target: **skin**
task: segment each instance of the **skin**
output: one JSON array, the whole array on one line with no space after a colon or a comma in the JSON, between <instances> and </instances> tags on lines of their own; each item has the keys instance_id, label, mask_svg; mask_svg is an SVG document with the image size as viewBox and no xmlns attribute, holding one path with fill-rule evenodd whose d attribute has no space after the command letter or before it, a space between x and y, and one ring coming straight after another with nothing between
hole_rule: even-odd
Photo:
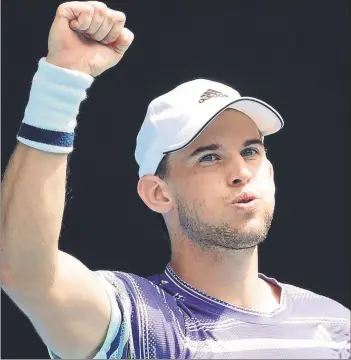
<instances>
[{"instance_id":1,"label":"skin","mask_svg":"<svg viewBox=\"0 0 351 360\"><path fill-rule=\"evenodd\" d=\"M1 287L29 319L47 346L62 359L92 359L105 339L111 315L111 306L106 290L106 284L102 283L94 273L76 258L60 250L58 245L65 203L67 168L67 154L58 154L41 151L19 143L11 157L2 184L1 211L1 222L0 273ZM57 9L49 34L46 61L59 67L79 71L91 76L95 77L114 66L120 61L131 44L134 37L133 33L124 27L126 17L124 13L108 8L104 3L93 1L87 2L75 1L61 4Z\"/></svg>"},{"instance_id":2,"label":"skin","mask_svg":"<svg viewBox=\"0 0 351 360\"><path fill-rule=\"evenodd\" d=\"M138 185L139 194L152 210L163 214L170 232L172 244L172 267L184 280L210 295L234 304L259 310L272 310L276 305L277 298L272 288L257 278L257 244L265 237L265 228L274 204L273 170L263 154L256 159L241 156L242 142L259 135L252 121L239 113L226 112L213 122L192 144L170 156L170 176L164 181L153 175L143 176ZM8 164L2 185L1 205L2 209L1 258L0 277L2 288L30 320L45 344L61 358L91 359L103 343L110 320L111 308L105 285L95 274L76 258L60 250L58 244L65 202L67 169L67 155L44 152L19 143ZM108 8L105 4L98 2L74 2L60 4L50 30L46 61L59 67L79 71L95 77L114 66L121 60L135 37L124 26L126 19L125 14ZM262 193L262 203L253 215L239 213L229 202L249 185ZM207 144L211 141L220 142L224 148L221 154L224 161L215 162L209 166L184 159L197 146ZM224 230L227 235L221 238L218 234Z\"/></svg>"},{"instance_id":3,"label":"skin","mask_svg":"<svg viewBox=\"0 0 351 360\"><path fill-rule=\"evenodd\" d=\"M278 306L280 299L280 289L258 277L258 262L257 247L266 237L271 224L275 203L275 189L273 167L267 157L258 128L252 120L243 113L233 110L227 110L218 116L194 141L184 148L171 154L168 161L169 175L163 180L153 175L147 175L140 179L138 186L138 193L149 208L162 214L168 227L172 248L171 266L178 275L191 285L211 296L235 305L259 311L270 312ZM253 191L258 197L253 210L247 211L237 207L232 201L245 191ZM220 149L202 152L194 156L189 156L197 149L212 144L220 144ZM252 140L256 143L250 144L245 143Z\"/></svg>"}]
</instances>

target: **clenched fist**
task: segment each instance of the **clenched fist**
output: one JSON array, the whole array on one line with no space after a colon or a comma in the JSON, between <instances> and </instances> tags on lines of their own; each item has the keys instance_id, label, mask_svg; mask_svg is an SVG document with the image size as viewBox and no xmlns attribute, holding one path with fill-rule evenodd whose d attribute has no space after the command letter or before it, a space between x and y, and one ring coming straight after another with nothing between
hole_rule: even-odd
<instances>
[{"instance_id":1,"label":"clenched fist","mask_svg":"<svg viewBox=\"0 0 351 360\"><path fill-rule=\"evenodd\" d=\"M121 59L133 40L134 36L132 32L124 27L126 18L124 13L110 9L102 2L92 1L81 2L77 1L63 3L58 7L55 18L51 27L48 42L48 54L46 60L54 65L83 72L95 77L99 75L106 70L116 65Z\"/></svg>"}]
</instances>

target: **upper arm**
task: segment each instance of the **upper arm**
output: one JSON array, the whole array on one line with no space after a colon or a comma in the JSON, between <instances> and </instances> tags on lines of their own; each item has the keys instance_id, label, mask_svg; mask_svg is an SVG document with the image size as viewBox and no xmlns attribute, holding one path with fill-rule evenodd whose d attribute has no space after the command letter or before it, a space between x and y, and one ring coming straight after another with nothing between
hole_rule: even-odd
<instances>
[{"instance_id":1,"label":"upper arm","mask_svg":"<svg viewBox=\"0 0 351 360\"><path fill-rule=\"evenodd\" d=\"M110 284L85 266L78 260L64 252L60 252L57 271L54 283L50 289L37 294L24 294L9 293L10 296L31 321L43 341L50 350L61 358L93 358L103 343L109 330L109 337L113 336L112 332L118 331L121 316L117 305L113 299L114 287L109 288ZM113 328L108 326L113 322Z\"/></svg>"}]
</instances>

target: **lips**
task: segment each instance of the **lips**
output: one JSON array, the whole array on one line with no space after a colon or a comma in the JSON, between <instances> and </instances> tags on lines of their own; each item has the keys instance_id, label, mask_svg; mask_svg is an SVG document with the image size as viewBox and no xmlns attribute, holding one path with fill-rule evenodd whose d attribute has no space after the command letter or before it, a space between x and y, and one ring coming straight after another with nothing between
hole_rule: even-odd
<instances>
[{"instance_id":1,"label":"lips","mask_svg":"<svg viewBox=\"0 0 351 360\"><path fill-rule=\"evenodd\" d=\"M241 204L250 203L252 201L257 199L257 195L253 193L246 192L244 193L243 193L234 200L233 203L237 204Z\"/></svg>"}]
</instances>

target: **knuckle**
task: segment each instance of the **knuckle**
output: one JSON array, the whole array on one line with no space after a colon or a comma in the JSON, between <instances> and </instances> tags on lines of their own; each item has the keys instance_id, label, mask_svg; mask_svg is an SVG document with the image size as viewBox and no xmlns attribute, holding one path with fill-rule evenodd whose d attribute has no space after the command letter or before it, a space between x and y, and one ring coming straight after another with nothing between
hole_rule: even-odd
<instances>
[{"instance_id":1,"label":"knuckle","mask_svg":"<svg viewBox=\"0 0 351 360\"><path fill-rule=\"evenodd\" d=\"M113 26L111 30L114 33L120 33L122 29L123 25L121 22L114 20Z\"/></svg>"},{"instance_id":2,"label":"knuckle","mask_svg":"<svg viewBox=\"0 0 351 360\"><path fill-rule=\"evenodd\" d=\"M115 21L122 22L120 23L125 23L126 21L126 14L122 12L118 11L115 11Z\"/></svg>"},{"instance_id":3,"label":"knuckle","mask_svg":"<svg viewBox=\"0 0 351 360\"><path fill-rule=\"evenodd\" d=\"M89 6L86 7L85 11L87 15L92 16L94 13L94 7L89 5Z\"/></svg>"},{"instance_id":4,"label":"knuckle","mask_svg":"<svg viewBox=\"0 0 351 360\"><path fill-rule=\"evenodd\" d=\"M107 9L107 5L101 2L97 2L92 4L93 7L97 13L105 13L105 12Z\"/></svg>"},{"instance_id":5,"label":"knuckle","mask_svg":"<svg viewBox=\"0 0 351 360\"><path fill-rule=\"evenodd\" d=\"M105 21L107 24L107 25L112 27L114 25L115 21L114 17L113 16L109 11L106 15L105 20Z\"/></svg>"},{"instance_id":6,"label":"knuckle","mask_svg":"<svg viewBox=\"0 0 351 360\"><path fill-rule=\"evenodd\" d=\"M98 1L88 1L86 2L94 6L99 7L107 7L107 6L104 2Z\"/></svg>"},{"instance_id":7,"label":"knuckle","mask_svg":"<svg viewBox=\"0 0 351 360\"><path fill-rule=\"evenodd\" d=\"M99 17L97 18L102 18L106 17L106 9L99 8L95 8L94 15L95 16Z\"/></svg>"}]
</instances>

